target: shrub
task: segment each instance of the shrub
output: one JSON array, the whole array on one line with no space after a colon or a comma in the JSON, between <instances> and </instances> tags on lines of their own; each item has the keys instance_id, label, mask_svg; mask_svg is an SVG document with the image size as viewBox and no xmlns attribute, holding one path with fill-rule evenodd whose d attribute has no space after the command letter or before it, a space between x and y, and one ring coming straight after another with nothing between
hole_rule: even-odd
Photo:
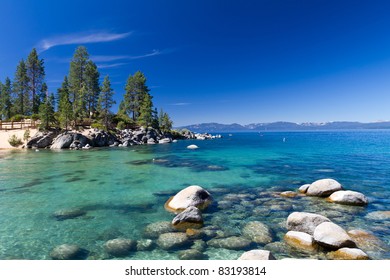
<instances>
[{"instance_id":1,"label":"shrub","mask_svg":"<svg viewBox=\"0 0 390 280\"><path fill-rule=\"evenodd\" d=\"M36 121L40 119L40 118L39 114L32 114L31 119L34 121Z\"/></svg>"},{"instance_id":2,"label":"shrub","mask_svg":"<svg viewBox=\"0 0 390 280\"><path fill-rule=\"evenodd\" d=\"M117 125L117 129L121 130L126 129L126 123L123 121L119 121Z\"/></svg>"},{"instance_id":3,"label":"shrub","mask_svg":"<svg viewBox=\"0 0 390 280\"><path fill-rule=\"evenodd\" d=\"M25 118L26 117L20 114L16 114L18 115L13 115L15 116L11 117L11 121L18 122L19 122Z\"/></svg>"},{"instance_id":4,"label":"shrub","mask_svg":"<svg viewBox=\"0 0 390 280\"><path fill-rule=\"evenodd\" d=\"M91 124L91 128L95 128L101 130L106 130L105 126L103 124L96 122L95 122Z\"/></svg>"},{"instance_id":5,"label":"shrub","mask_svg":"<svg viewBox=\"0 0 390 280\"><path fill-rule=\"evenodd\" d=\"M8 140L9 144L14 147L17 147L21 145L22 143L23 145L23 141L14 134L15 135L10 136Z\"/></svg>"},{"instance_id":6,"label":"shrub","mask_svg":"<svg viewBox=\"0 0 390 280\"><path fill-rule=\"evenodd\" d=\"M30 137L30 131L28 128L24 133L23 140L27 141Z\"/></svg>"}]
</instances>

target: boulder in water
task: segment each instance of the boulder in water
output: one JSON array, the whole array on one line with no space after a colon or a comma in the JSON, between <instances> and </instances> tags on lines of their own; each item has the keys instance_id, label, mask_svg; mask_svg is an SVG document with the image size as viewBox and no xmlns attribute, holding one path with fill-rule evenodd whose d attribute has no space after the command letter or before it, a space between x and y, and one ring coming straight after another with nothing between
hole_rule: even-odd
<instances>
[{"instance_id":1,"label":"boulder in water","mask_svg":"<svg viewBox=\"0 0 390 280\"><path fill-rule=\"evenodd\" d=\"M54 248L50 254L50 257L54 260L81 260L86 258L89 252L85 250L76 245L68 244L63 244Z\"/></svg>"},{"instance_id":2,"label":"boulder in water","mask_svg":"<svg viewBox=\"0 0 390 280\"><path fill-rule=\"evenodd\" d=\"M368 204L368 200L366 196L359 192L346 190L346 191L342 190L341 191L337 191L331 194L328 199L331 202L342 204L350 205L363 206Z\"/></svg>"},{"instance_id":3,"label":"boulder in water","mask_svg":"<svg viewBox=\"0 0 390 280\"><path fill-rule=\"evenodd\" d=\"M196 145L192 144L192 145L187 146L187 149L192 149L192 150L200 148Z\"/></svg>"},{"instance_id":4,"label":"boulder in water","mask_svg":"<svg viewBox=\"0 0 390 280\"><path fill-rule=\"evenodd\" d=\"M310 196L314 196L325 197L330 195L334 192L341 190L342 190L342 186L340 183L333 179L323 179L315 181L311 184L307 190L306 194Z\"/></svg>"},{"instance_id":5,"label":"boulder in water","mask_svg":"<svg viewBox=\"0 0 390 280\"><path fill-rule=\"evenodd\" d=\"M164 233L160 235L157 241L157 245L161 248L165 250L169 250L176 249L183 247L189 244L191 242L190 241L187 236L186 233L178 232L170 232L168 233Z\"/></svg>"},{"instance_id":6,"label":"boulder in water","mask_svg":"<svg viewBox=\"0 0 390 280\"><path fill-rule=\"evenodd\" d=\"M188 187L184 189L179 192L165 203L165 207L168 211L175 212L180 212L191 206L194 206L202 210L206 208L212 201L210 193L201 187L193 185Z\"/></svg>"},{"instance_id":7,"label":"boulder in water","mask_svg":"<svg viewBox=\"0 0 390 280\"><path fill-rule=\"evenodd\" d=\"M315 241L322 246L332 249L338 249L344 247L356 247L356 244L354 242L344 229L337 225L331 222L323 222L315 228L313 236Z\"/></svg>"},{"instance_id":8,"label":"boulder in water","mask_svg":"<svg viewBox=\"0 0 390 280\"><path fill-rule=\"evenodd\" d=\"M308 233L308 234L313 235L315 228L320 224L324 222L330 222L330 220L324 216L318 214L303 212L294 212L288 216L287 221L287 229L290 231L296 231Z\"/></svg>"},{"instance_id":9,"label":"boulder in water","mask_svg":"<svg viewBox=\"0 0 390 280\"><path fill-rule=\"evenodd\" d=\"M111 240L110 240L105 243L104 248L107 253L112 256L117 257L123 257L127 256L131 253L129 252L135 251L137 244L137 242L129 239L124 239L119 238Z\"/></svg>"},{"instance_id":10,"label":"boulder in water","mask_svg":"<svg viewBox=\"0 0 390 280\"><path fill-rule=\"evenodd\" d=\"M270 251L266 250L251 250L244 253L240 256L238 260L275 260L275 258Z\"/></svg>"},{"instance_id":11,"label":"boulder in water","mask_svg":"<svg viewBox=\"0 0 390 280\"><path fill-rule=\"evenodd\" d=\"M175 228L182 229L194 228L198 228L202 227L203 223L203 220L201 212L198 208L194 206L190 206L180 213L172 220L172 224Z\"/></svg>"}]
</instances>

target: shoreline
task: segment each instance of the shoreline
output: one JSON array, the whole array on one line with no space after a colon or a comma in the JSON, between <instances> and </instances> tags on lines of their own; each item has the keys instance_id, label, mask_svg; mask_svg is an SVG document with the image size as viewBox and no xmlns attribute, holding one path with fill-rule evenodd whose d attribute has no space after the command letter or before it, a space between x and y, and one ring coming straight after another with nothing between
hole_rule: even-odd
<instances>
[{"instance_id":1,"label":"shoreline","mask_svg":"<svg viewBox=\"0 0 390 280\"><path fill-rule=\"evenodd\" d=\"M21 147L27 143L28 142L23 140L24 134L27 129L13 129L15 130L10 130L4 131L6 130L0 130L0 150L19 150L23 148ZM24 143L17 147L14 147L9 144L8 139L13 135L15 135L23 141L23 142ZM30 139L39 131L36 129L29 129L30 131Z\"/></svg>"}]
</instances>

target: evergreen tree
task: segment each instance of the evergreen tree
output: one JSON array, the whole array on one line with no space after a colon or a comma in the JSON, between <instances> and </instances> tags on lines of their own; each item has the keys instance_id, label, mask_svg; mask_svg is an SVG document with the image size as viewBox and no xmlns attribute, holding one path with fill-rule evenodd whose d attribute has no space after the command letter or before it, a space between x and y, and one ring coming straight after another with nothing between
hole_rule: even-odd
<instances>
[{"instance_id":1,"label":"evergreen tree","mask_svg":"<svg viewBox=\"0 0 390 280\"><path fill-rule=\"evenodd\" d=\"M11 118L12 102L12 93L11 80L7 77L5 81L5 84L2 85L1 96L1 101L0 116L7 120Z\"/></svg>"},{"instance_id":2,"label":"evergreen tree","mask_svg":"<svg viewBox=\"0 0 390 280\"><path fill-rule=\"evenodd\" d=\"M39 112L41 123L41 127L46 130L50 128L51 123L55 122L54 115L54 95L52 94L50 95L47 93L45 98L41 104L39 108Z\"/></svg>"},{"instance_id":3,"label":"evergreen tree","mask_svg":"<svg viewBox=\"0 0 390 280\"><path fill-rule=\"evenodd\" d=\"M98 103L99 112L99 116L101 117L106 128L108 131L109 122L109 118L111 114L110 110L112 106L115 102L113 99L113 95L114 93L112 87L111 89L111 84L108 74L104 79L103 84L99 98Z\"/></svg>"},{"instance_id":4,"label":"evergreen tree","mask_svg":"<svg viewBox=\"0 0 390 280\"><path fill-rule=\"evenodd\" d=\"M138 71L132 76L129 76L125 87L124 104L124 111L136 121L140 115L141 106L146 96L149 95L149 90L146 84L146 78L142 72Z\"/></svg>"},{"instance_id":5,"label":"evergreen tree","mask_svg":"<svg viewBox=\"0 0 390 280\"><path fill-rule=\"evenodd\" d=\"M173 123L168 114L161 109L160 111L159 118L159 125L160 129L163 133L167 133L171 131Z\"/></svg>"},{"instance_id":6,"label":"evergreen tree","mask_svg":"<svg viewBox=\"0 0 390 280\"><path fill-rule=\"evenodd\" d=\"M39 59L36 49L34 48L29 55L26 62L26 67L28 79L28 90L30 95L31 103L31 109L33 114L38 113L40 104L45 94L46 90L43 88L45 75L44 64L43 59Z\"/></svg>"},{"instance_id":7,"label":"evergreen tree","mask_svg":"<svg viewBox=\"0 0 390 280\"><path fill-rule=\"evenodd\" d=\"M86 98L87 112L88 117L92 117L95 112L97 108L98 98L99 98L100 90L99 80L100 74L98 71L96 64L90 60L89 60L86 65L85 72L85 80L86 90L87 90L85 98Z\"/></svg>"},{"instance_id":8,"label":"evergreen tree","mask_svg":"<svg viewBox=\"0 0 390 280\"><path fill-rule=\"evenodd\" d=\"M76 49L70 64L69 79L69 99L72 105L73 114L73 119L76 125L85 114L85 101L84 99L86 95L86 69L89 58L89 55L86 48L83 46L81 46Z\"/></svg>"},{"instance_id":9,"label":"evergreen tree","mask_svg":"<svg viewBox=\"0 0 390 280\"><path fill-rule=\"evenodd\" d=\"M66 75L60 89L58 89L58 109L60 125L66 129L68 129L68 127L72 119L73 115L73 108L71 103L69 99L69 85L68 80Z\"/></svg>"},{"instance_id":10,"label":"evergreen tree","mask_svg":"<svg viewBox=\"0 0 390 280\"><path fill-rule=\"evenodd\" d=\"M26 65L23 59L22 59L17 67L15 75L13 87L14 99L14 112L17 114L26 115L30 113L30 106L29 93L29 79L27 75L27 70Z\"/></svg>"},{"instance_id":11,"label":"evergreen tree","mask_svg":"<svg viewBox=\"0 0 390 280\"><path fill-rule=\"evenodd\" d=\"M147 93L144 97L141 103L140 110L139 108L139 113L138 124L147 128L152 125L153 121L153 108L152 97L151 95Z\"/></svg>"},{"instance_id":12,"label":"evergreen tree","mask_svg":"<svg viewBox=\"0 0 390 280\"><path fill-rule=\"evenodd\" d=\"M4 119L3 118L2 114L3 108L3 84L0 80L0 120Z\"/></svg>"}]
</instances>

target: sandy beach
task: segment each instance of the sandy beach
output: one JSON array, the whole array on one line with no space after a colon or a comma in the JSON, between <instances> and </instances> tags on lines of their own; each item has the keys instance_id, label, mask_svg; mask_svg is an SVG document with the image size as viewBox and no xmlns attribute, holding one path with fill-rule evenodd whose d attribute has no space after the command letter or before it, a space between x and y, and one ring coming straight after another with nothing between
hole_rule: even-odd
<instances>
[{"instance_id":1,"label":"sandy beach","mask_svg":"<svg viewBox=\"0 0 390 280\"><path fill-rule=\"evenodd\" d=\"M18 146L20 147L13 147L9 144L8 140L12 135L16 135L19 138L23 140L24 132L25 134L26 129L17 129L15 130L7 130L9 131L0 130L0 149L20 149L23 145ZM37 133L37 129L30 129L30 138ZM24 145L26 142L27 141L24 141Z\"/></svg>"}]
</instances>

